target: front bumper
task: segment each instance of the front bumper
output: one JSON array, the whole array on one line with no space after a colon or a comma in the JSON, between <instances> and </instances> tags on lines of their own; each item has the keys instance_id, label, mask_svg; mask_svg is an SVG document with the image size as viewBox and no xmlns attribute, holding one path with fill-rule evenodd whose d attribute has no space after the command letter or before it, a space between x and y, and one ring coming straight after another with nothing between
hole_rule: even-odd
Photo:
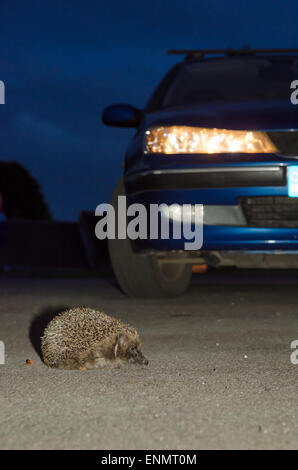
<instances>
[{"instance_id":1,"label":"front bumper","mask_svg":"<svg viewBox=\"0 0 298 470\"><path fill-rule=\"evenodd\" d=\"M239 203L241 198L251 197L288 196L287 175L288 165L283 162L276 164L266 164L233 166L229 165L198 168L156 169L127 174L124 179L129 203L142 203L149 210L149 204L203 204L205 213L202 251L214 250L243 250L260 252L289 251L298 251L298 228L280 228L256 227L248 226ZM183 250L186 241L183 237L179 240L171 238L166 240L159 239L155 240L146 239L142 240L138 239L133 242L133 248L137 251L171 251Z\"/></svg>"},{"instance_id":2,"label":"front bumper","mask_svg":"<svg viewBox=\"0 0 298 470\"><path fill-rule=\"evenodd\" d=\"M250 166L240 168L231 166L216 168L175 169L145 171L131 174L125 179L125 183L127 195L148 191L163 190L200 189L221 188L258 187L285 186L287 179L287 166L268 165L260 167Z\"/></svg>"}]
</instances>

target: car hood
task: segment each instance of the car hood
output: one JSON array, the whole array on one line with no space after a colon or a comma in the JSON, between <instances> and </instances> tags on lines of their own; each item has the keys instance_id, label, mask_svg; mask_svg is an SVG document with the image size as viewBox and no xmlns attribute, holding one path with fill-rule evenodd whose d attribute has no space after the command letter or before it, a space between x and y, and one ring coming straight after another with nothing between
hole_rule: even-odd
<instances>
[{"instance_id":1,"label":"car hood","mask_svg":"<svg viewBox=\"0 0 298 470\"><path fill-rule=\"evenodd\" d=\"M214 103L206 105L205 103L168 109L161 111L147 114L146 125L149 127L160 125L182 125L206 127L213 128L212 127L239 130L243 129L250 130L279 130L298 129L298 105L293 105L290 100L290 92L289 99L282 101L273 101L229 103Z\"/></svg>"}]
</instances>

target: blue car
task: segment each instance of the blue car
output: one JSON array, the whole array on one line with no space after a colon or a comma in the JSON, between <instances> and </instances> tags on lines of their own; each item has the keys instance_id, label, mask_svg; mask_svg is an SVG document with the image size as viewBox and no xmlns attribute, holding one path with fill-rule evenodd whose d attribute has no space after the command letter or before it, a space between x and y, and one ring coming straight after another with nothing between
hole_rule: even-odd
<instances>
[{"instance_id":1,"label":"blue car","mask_svg":"<svg viewBox=\"0 0 298 470\"><path fill-rule=\"evenodd\" d=\"M175 211L165 211L161 216L169 219L170 227L183 216L183 206L191 205L191 223L197 223L192 217L194 205L203 205L203 242L200 249L185 250L185 236L174 237L172 231L167 239L161 237L119 238L109 240L109 250L114 272L123 291L131 297L167 297L182 294L190 283L193 264L206 263L211 266L266 267L286 266L295 259L298 248L298 112L296 87L298 83L298 50L244 50L170 51L184 54L184 60L173 67L164 78L143 110L127 105L108 106L103 113L103 122L107 125L136 128L136 132L127 149L123 178L118 182L112 197L112 204L118 209L118 196L126 195L128 205L138 203L149 209L151 204L175 205Z\"/></svg>"}]
</instances>

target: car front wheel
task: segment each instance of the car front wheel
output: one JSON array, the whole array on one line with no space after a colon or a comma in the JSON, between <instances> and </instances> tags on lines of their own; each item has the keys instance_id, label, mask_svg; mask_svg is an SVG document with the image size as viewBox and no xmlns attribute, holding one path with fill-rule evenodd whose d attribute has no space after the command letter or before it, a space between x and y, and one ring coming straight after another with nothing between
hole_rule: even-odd
<instances>
[{"instance_id":1,"label":"car front wheel","mask_svg":"<svg viewBox=\"0 0 298 470\"><path fill-rule=\"evenodd\" d=\"M154 255L134 253L130 241L127 237L126 239L109 239L108 242L109 253L114 273L119 284L123 292L130 297L135 298L151 298L172 297L180 295L186 291L190 283L192 270L191 265L183 263L183 259L179 262L164 263L164 260L160 260ZM114 190L111 201L117 216L118 196L126 195L122 177L118 182Z\"/></svg>"}]
</instances>

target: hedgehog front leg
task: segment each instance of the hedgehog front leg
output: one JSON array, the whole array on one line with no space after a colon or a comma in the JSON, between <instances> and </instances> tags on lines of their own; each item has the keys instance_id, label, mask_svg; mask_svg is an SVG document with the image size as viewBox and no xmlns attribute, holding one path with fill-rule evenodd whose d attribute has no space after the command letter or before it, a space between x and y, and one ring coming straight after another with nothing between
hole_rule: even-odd
<instances>
[{"instance_id":1,"label":"hedgehog front leg","mask_svg":"<svg viewBox=\"0 0 298 470\"><path fill-rule=\"evenodd\" d=\"M73 370L77 369L81 370L82 367L84 367L84 364L80 363L82 362L78 360L73 358L67 358L57 363L54 367L59 369L66 370Z\"/></svg>"},{"instance_id":2,"label":"hedgehog front leg","mask_svg":"<svg viewBox=\"0 0 298 470\"><path fill-rule=\"evenodd\" d=\"M104 368L108 365L107 363L108 361L100 355L100 356L94 351L89 351L88 354L84 353L80 354L77 358L77 368L82 371L86 370L95 369L100 369Z\"/></svg>"},{"instance_id":3,"label":"hedgehog front leg","mask_svg":"<svg viewBox=\"0 0 298 470\"><path fill-rule=\"evenodd\" d=\"M87 353L85 352L82 353L73 355L72 357L60 357L60 360L56 363L55 367L60 368L58 369L73 370L86 370L87 368L87 364L89 360L89 354L85 354Z\"/></svg>"}]
</instances>

